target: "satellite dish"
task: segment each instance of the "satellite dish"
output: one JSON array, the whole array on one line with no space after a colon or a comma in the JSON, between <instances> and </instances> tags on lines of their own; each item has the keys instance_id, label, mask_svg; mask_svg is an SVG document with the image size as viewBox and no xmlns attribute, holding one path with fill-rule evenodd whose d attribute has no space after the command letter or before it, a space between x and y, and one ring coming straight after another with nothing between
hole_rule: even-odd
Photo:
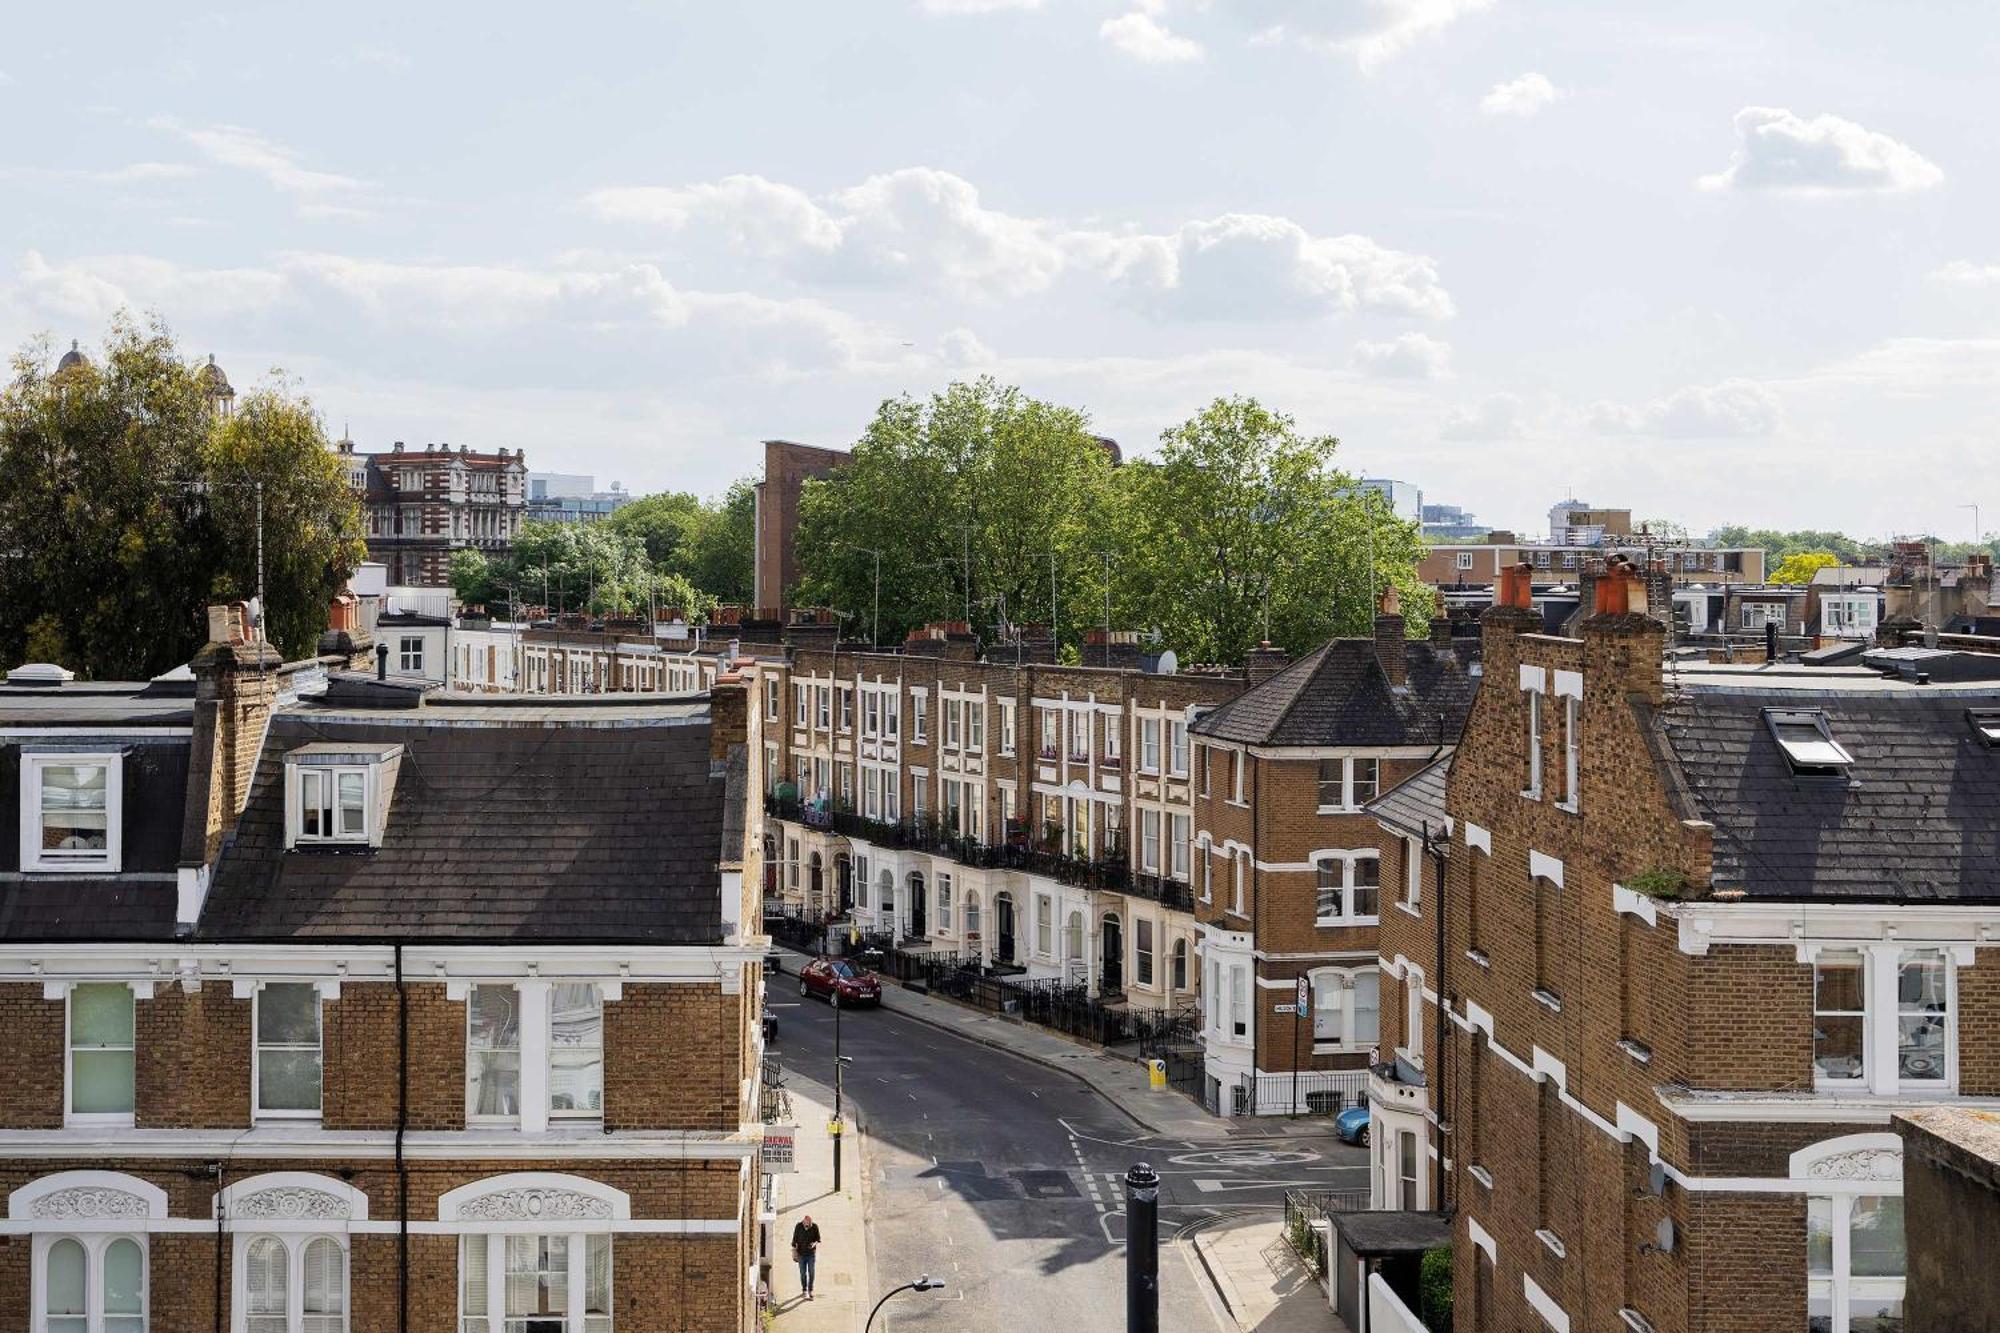
<instances>
[{"instance_id":1,"label":"satellite dish","mask_svg":"<svg viewBox=\"0 0 2000 1333\"><path fill-rule=\"evenodd\" d=\"M1660 1253L1672 1253L1676 1242L1676 1232L1673 1222L1670 1218L1662 1218L1656 1228L1656 1247Z\"/></svg>"},{"instance_id":2,"label":"satellite dish","mask_svg":"<svg viewBox=\"0 0 2000 1333\"><path fill-rule=\"evenodd\" d=\"M1657 1197L1665 1192L1666 1178L1666 1171L1663 1163L1656 1161L1651 1164L1649 1182L1650 1192Z\"/></svg>"}]
</instances>

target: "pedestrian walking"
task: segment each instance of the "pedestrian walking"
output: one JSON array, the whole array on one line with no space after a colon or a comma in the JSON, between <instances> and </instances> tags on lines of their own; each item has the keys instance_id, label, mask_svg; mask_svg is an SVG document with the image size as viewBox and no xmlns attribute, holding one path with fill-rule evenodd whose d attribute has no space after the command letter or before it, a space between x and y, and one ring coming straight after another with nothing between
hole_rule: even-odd
<instances>
[{"instance_id":1,"label":"pedestrian walking","mask_svg":"<svg viewBox=\"0 0 2000 1333\"><path fill-rule=\"evenodd\" d=\"M799 1269L801 1286L805 1300L812 1300L816 1270L816 1254L821 1238L820 1229L808 1213L795 1226L792 1236L792 1250Z\"/></svg>"}]
</instances>

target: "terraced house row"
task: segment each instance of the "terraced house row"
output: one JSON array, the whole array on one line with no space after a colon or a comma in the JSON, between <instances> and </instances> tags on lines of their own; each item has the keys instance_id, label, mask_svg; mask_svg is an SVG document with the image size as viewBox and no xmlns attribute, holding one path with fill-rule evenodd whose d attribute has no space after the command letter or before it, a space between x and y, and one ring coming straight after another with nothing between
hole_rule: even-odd
<instances>
[{"instance_id":1,"label":"terraced house row","mask_svg":"<svg viewBox=\"0 0 2000 1333\"><path fill-rule=\"evenodd\" d=\"M1433 639L1410 641L1392 604L1369 639L1335 640L1295 662L1268 646L1253 651L1243 672L1161 670L1131 635L1092 636L1082 666L1054 666L1052 644L1000 643L983 654L964 624L929 625L892 654L833 646L830 626L790 625L790 651L760 656L756 667L770 799L764 850L770 907L833 920L993 972L1072 983L1111 1004L1181 1014L1205 1066L1191 1090L1220 1115L1322 1111L1361 1099L1378 1020L1375 931L1385 894L1377 824L1363 809L1377 794L1454 744L1478 678L1477 643L1453 641L1442 620ZM1310 1001L1300 1013L1294 997L1302 981Z\"/></svg>"},{"instance_id":2,"label":"terraced house row","mask_svg":"<svg viewBox=\"0 0 2000 1333\"><path fill-rule=\"evenodd\" d=\"M335 656L286 664L226 607L189 678L124 684L71 682L56 668L17 669L0 688L0 781L20 812L0 846L0 1050L11 1076L0 1093L0 1326L58 1333L362 1333L611 1333L620 1328L753 1329L760 1258L761 1123L757 837L747 811L761 779L746 682L725 671L709 694L569 700L456 695L345 670L369 645L339 634Z\"/></svg>"},{"instance_id":3,"label":"terraced house row","mask_svg":"<svg viewBox=\"0 0 2000 1333\"><path fill-rule=\"evenodd\" d=\"M1475 1329L1812 1330L1816 1333L1887 1333L1904 1327L1903 1150L1891 1116L1923 1105L2000 1108L2000 656L1895 647L1839 665L1665 663L1666 628L1638 578L1605 577L1574 637L1550 635L1527 605L1529 570L1514 570L1483 620L1485 677L1456 752L1372 805L1385 834L1413 857L1405 907L1381 920L1382 1056L1370 1072L1376 1202L1385 1207L1450 1210L1455 1256L1455 1327Z\"/></svg>"}]
</instances>

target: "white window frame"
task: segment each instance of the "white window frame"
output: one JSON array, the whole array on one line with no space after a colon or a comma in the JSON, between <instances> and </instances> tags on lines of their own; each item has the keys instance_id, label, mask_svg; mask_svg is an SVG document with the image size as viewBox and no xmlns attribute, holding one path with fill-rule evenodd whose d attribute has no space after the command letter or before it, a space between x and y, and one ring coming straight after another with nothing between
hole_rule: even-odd
<instances>
[{"instance_id":1,"label":"white window frame","mask_svg":"<svg viewBox=\"0 0 2000 1333\"><path fill-rule=\"evenodd\" d=\"M594 1123L603 1121L606 1065L605 1028L605 1008L607 997L602 986L594 982L557 980L550 983L543 1029L545 1036L542 1064L549 1117L552 1121ZM553 1105L556 1044L554 1040L555 1007L553 1001L556 985L589 987L594 993L597 1014L598 1038L597 1108L584 1107L559 1110ZM522 1098L525 1106L528 1089L523 1085ZM524 1049L522 1055L525 1069L528 1052Z\"/></svg>"},{"instance_id":2,"label":"white window frame","mask_svg":"<svg viewBox=\"0 0 2000 1333\"><path fill-rule=\"evenodd\" d=\"M1474 566L1474 556L1472 552L1462 551L1455 554L1455 568L1462 571L1470 571Z\"/></svg>"},{"instance_id":3,"label":"white window frame","mask_svg":"<svg viewBox=\"0 0 2000 1333\"><path fill-rule=\"evenodd\" d=\"M139 997L137 990L128 983L107 983L124 985L133 1008L133 1043L131 1047L92 1047L93 1051L130 1049L134 1054L133 1110L124 1112L104 1112L78 1113L72 1109L75 1078L74 1060L77 1049L74 1040L73 1008L77 987L70 985L64 998L65 1023L64 1082L64 1122L66 1126L130 1127L135 1123L136 1101L136 1004Z\"/></svg>"},{"instance_id":4,"label":"white window frame","mask_svg":"<svg viewBox=\"0 0 2000 1333\"><path fill-rule=\"evenodd\" d=\"M377 797L377 764L340 765L287 762L288 832L289 845L368 845L372 843ZM337 827L342 811L339 792L340 778L359 774L362 780L361 829L356 833L337 828L335 832L307 833L305 827L308 799L308 775L315 775L316 782L326 784L330 792L328 804L316 807L328 812L331 820Z\"/></svg>"},{"instance_id":5,"label":"white window frame","mask_svg":"<svg viewBox=\"0 0 2000 1333\"><path fill-rule=\"evenodd\" d=\"M1375 924L1379 922L1381 883L1379 852L1375 849L1325 849L1314 853L1311 859L1315 881L1315 926ZM1360 887L1357 883L1356 868L1361 860L1374 860L1376 867L1377 912L1369 914L1358 914L1355 909L1355 895ZM1340 911L1336 914L1327 914L1320 903L1322 864L1330 861L1339 862L1341 869L1338 899Z\"/></svg>"},{"instance_id":6,"label":"white window frame","mask_svg":"<svg viewBox=\"0 0 2000 1333\"><path fill-rule=\"evenodd\" d=\"M966 732L964 748L966 752L976 754L982 753L984 749L985 723L985 707L983 702L978 700L967 700L964 705Z\"/></svg>"},{"instance_id":7,"label":"white window frame","mask_svg":"<svg viewBox=\"0 0 2000 1333\"><path fill-rule=\"evenodd\" d=\"M912 695L912 739L915 744L927 744L928 728L928 718L927 695L921 692L917 692Z\"/></svg>"},{"instance_id":8,"label":"white window frame","mask_svg":"<svg viewBox=\"0 0 2000 1333\"><path fill-rule=\"evenodd\" d=\"M1168 776L1184 778L1189 775L1191 759L1188 725L1184 718L1170 718L1167 726L1168 752Z\"/></svg>"},{"instance_id":9,"label":"white window frame","mask_svg":"<svg viewBox=\"0 0 2000 1333\"><path fill-rule=\"evenodd\" d=\"M425 635L399 635L398 652L399 674L423 674L425 655Z\"/></svg>"},{"instance_id":10,"label":"white window frame","mask_svg":"<svg viewBox=\"0 0 2000 1333\"><path fill-rule=\"evenodd\" d=\"M943 723L943 748L953 751L962 749L962 713L963 705L961 700L947 697L942 699Z\"/></svg>"},{"instance_id":11,"label":"white window frame","mask_svg":"<svg viewBox=\"0 0 2000 1333\"><path fill-rule=\"evenodd\" d=\"M765 688L766 720L779 721L781 714L780 682L776 676L770 676L765 679Z\"/></svg>"},{"instance_id":12,"label":"white window frame","mask_svg":"<svg viewBox=\"0 0 2000 1333\"><path fill-rule=\"evenodd\" d=\"M567 1312L560 1317L567 1333L586 1333L587 1329L609 1333L616 1325L617 1259L616 1233L608 1230L569 1230L553 1225L546 1228L522 1228L506 1231L461 1233L455 1266L457 1273L454 1308L458 1310L456 1329L461 1333L505 1333L510 1318L505 1313L506 1269L506 1242L512 1235L567 1240ZM608 1313L594 1318L585 1313L589 1238L594 1235L603 1236L610 1247ZM467 1247L484 1241L486 1246L487 1313L483 1316L466 1314L463 1309Z\"/></svg>"},{"instance_id":13,"label":"white window frame","mask_svg":"<svg viewBox=\"0 0 2000 1333\"><path fill-rule=\"evenodd\" d=\"M1422 893L1424 844L1420 838L1406 837L1402 840L1404 848L1405 870L1402 902L1404 907L1413 913L1420 913L1422 904Z\"/></svg>"},{"instance_id":14,"label":"white window frame","mask_svg":"<svg viewBox=\"0 0 2000 1333\"><path fill-rule=\"evenodd\" d=\"M1053 901L1049 894L1036 894L1035 899L1035 951L1038 956L1046 959L1053 957Z\"/></svg>"},{"instance_id":15,"label":"white window frame","mask_svg":"<svg viewBox=\"0 0 2000 1333\"><path fill-rule=\"evenodd\" d=\"M1174 813L1168 816L1166 823L1168 874L1174 880L1185 882L1191 880L1191 855L1192 819L1190 815Z\"/></svg>"},{"instance_id":16,"label":"white window frame","mask_svg":"<svg viewBox=\"0 0 2000 1333\"><path fill-rule=\"evenodd\" d=\"M1541 800L1543 787L1542 728L1542 691L1537 688L1527 691L1527 756L1528 782L1520 794L1526 799Z\"/></svg>"},{"instance_id":17,"label":"white window frame","mask_svg":"<svg viewBox=\"0 0 2000 1333\"><path fill-rule=\"evenodd\" d=\"M1907 940L1862 946L1859 950L1804 946L1800 960L1817 968L1826 952L1860 953L1863 985L1863 1068L1856 1078L1831 1078L1823 1076L1816 1060L1812 1070L1815 1088L1826 1093L1886 1097L1919 1095L1933 1097L1956 1095L1960 1076L1960 1046L1958 1027L1961 1005L1959 970L1971 965L1971 947ZM1945 1066L1943 1079L1903 1079L1900 1049L1900 969L1905 953L1936 953L1945 969ZM1815 994L1813 1014L1819 1013ZM1849 1015L1853 1011L1824 1011Z\"/></svg>"},{"instance_id":18,"label":"white window frame","mask_svg":"<svg viewBox=\"0 0 2000 1333\"><path fill-rule=\"evenodd\" d=\"M513 1126L520 1124L527 1089L526 1054L529 1038L523 1024L522 998L518 987L506 980L470 983L465 998L465 1118L468 1125ZM517 1110L513 1113L478 1113L474 1108L472 1075L474 1066L473 1051L474 991L484 988L511 991L515 1007L516 1044L513 1050L516 1057L516 1092ZM504 1046L484 1048L504 1052Z\"/></svg>"},{"instance_id":19,"label":"white window frame","mask_svg":"<svg viewBox=\"0 0 2000 1333\"><path fill-rule=\"evenodd\" d=\"M23 752L20 762L20 869L25 873L118 874L122 866L122 752ZM105 768L106 845L102 852L50 856L41 849L42 772L49 767L101 766Z\"/></svg>"},{"instance_id":20,"label":"white window frame","mask_svg":"<svg viewBox=\"0 0 2000 1333\"><path fill-rule=\"evenodd\" d=\"M1563 797L1556 803L1559 809L1572 814L1578 813L1580 808L1580 783L1582 738L1580 713L1581 699L1575 694L1559 693L1563 737L1564 775Z\"/></svg>"},{"instance_id":21,"label":"white window frame","mask_svg":"<svg viewBox=\"0 0 2000 1333\"><path fill-rule=\"evenodd\" d=\"M1000 754L1008 756L1014 755L1016 746L1015 731L1016 706L1012 700L1003 700L998 703L1000 727Z\"/></svg>"},{"instance_id":22,"label":"white window frame","mask_svg":"<svg viewBox=\"0 0 2000 1333\"><path fill-rule=\"evenodd\" d=\"M1162 815L1159 810L1142 808L1140 812L1140 845L1139 867L1144 873L1158 874L1161 868Z\"/></svg>"},{"instance_id":23,"label":"white window frame","mask_svg":"<svg viewBox=\"0 0 2000 1333\"><path fill-rule=\"evenodd\" d=\"M1133 983L1148 990L1158 989L1157 925L1150 917L1136 916L1133 920Z\"/></svg>"},{"instance_id":24,"label":"white window frame","mask_svg":"<svg viewBox=\"0 0 2000 1333\"><path fill-rule=\"evenodd\" d=\"M276 1228L246 1230L239 1220L233 1244L231 1333L246 1333L249 1324L248 1259L252 1242L273 1241L285 1250L287 1275L285 1321L287 1333L301 1333L304 1326L304 1254L310 1244L323 1241L333 1243L340 1256L340 1280L341 1306L339 1329L344 1333L352 1326L352 1283L351 1256L347 1242L340 1234L323 1229L315 1230L280 1230ZM314 1313L315 1320L330 1318L328 1314Z\"/></svg>"},{"instance_id":25,"label":"white window frame","mask_svg":"<svg viewBox=\"0 0 2000 1333\"><path fill-rule=\"evenodd\" d=\"M793 687L795 708L794 713L794 726L800 728L809 728L811 714L810 687L803 682L794 682Z\"/></svg>"},{"instance_id":26,"label":"white window frame","mask_svg":"<svg viewBox=\"0 0 2000 1333\"><path fill-rule=\"evenodd\" d=\"M1142 717L1140 721L1140 748L1138 772L1157 775L1161 770L1161 719L1157 717Z\"/></svg>"},{"instance_id":27,"label":"white window frame","mask_svg":"<svg viewBox=\"0 0 2000 1333\"><path fill-rule=\"evenodd\" d=\"M1380 971L1373 964L1353 967L1319 967L1308 972L1308 990L1313 1004L1311 1039L1315 1054L1368 1049L1378 1044L1380 1036ZM1364 975L1374 976L1376 985L1376 1031L1365 1036L1357 1030L1354 996L1359 978ZM1322 1037L1319 1032L1320 1017L1330 1006L1321 1004L1321 997L1329 987L1339 995L1338 1036Z\"/></svg>"},{"instance_id":28,"label":"white window frame","mask_svg":"<svg viewBox=\"0 0 2000 1333\"><path fill-rule=\"evenodd\" d=\"M253 995L250 1031L252 1042L251 1088L254 1121L287 1120L317 1121L323 1117L326 1081L324 1008L327 997L319 983L311 981L297 982L257 982ZM271 984L300 985L311 989L314 994L320 1077L320 1106L312 1109L265 1109L261 1103L261 1066L265 1044L260 1038L259 1023L266 988ZM273 1049L303 1049L303 1045L272 1043Z\"/></svg>"},{"instance_id":29,"label":"white window frame","mask_svg":"<svg viewBox=\"0 0 2000 1333\"><path fill-rule=\"evenodd\" d=\"M948 935L952 933L953 907L953 878L951 874L941 872L936 876L935 895L935 910L933 914L933 926L936 932Z\"/></svg>"},{"instance_id":30,"label":"white window frame","mask_svg":"<svg viewBox=\"0 0 2000 1333\"><path fill-rule=\"evenodd\" d=\"M103 1231L35 1232L32 1239L31 1324L32 1333L46 1333L48 1322L48 1265L50 1252L59 1241L75 1241L85 1252L86 1327L89 1333L101 1333L105 1326L103 1270L106 1251L118 1241L130 1241L138 1246L141 1258L141 1328L150 1327L151 1289L149 1236L143 1232Z\"/></svg>"},{"instance_id":31,"label":"white window frame","mask_svg":"<svg viewBox=\"0 0 2000 1333\"><path fill-rule=\"evenodd\" d=\"M1746 631L1762 631L1766 625L1775 624L1782 633L1789 621L1789 606L1786 602L1756 601L1745 600L1739 604L1739 627Z\"/></svg>"},{"instance_id":32,"label":"white window frame","mask_svg":"<svg viewBox=\"0 0 2000 1333\"><path fill-rule=\"evenodd\" d=\"M1241 806L1247 804L1244 798L1246 757L1245 750L1231 750L1232 777L1232 790L1229 803Z\"/></svg>"},{"instance_id":33,"label":"white window frame","mask_svg":"<svg viewBox=\"0 0 2000 1333\"><path fill-rule=\"evenodd\" d=\"M1821 1140L1790 1155L1788 1177L1799 1185L1806 1206L1808 1243L1810 1235L1810 1213L1816 1201L1828 1205L1832 1254L1826 1275L1812 1273L1808 1251L1800 1255L1808 1299L1823 1292L1831 1301L1833 1333L1848 1333L1848 1302L1853 1297L1903 1301L1907 1277L1855 1277L1851 1272L1851 1224L1855 1200L1864 1197L1879 1199L1902 1198L1902 1143L1894 1132L1869 1132ZM1904 1268L1907 1275L1908 1260L1906 1216ZM1840 1168L1828 1171L1828 1162Z\"/></svg>"}]
</instances>

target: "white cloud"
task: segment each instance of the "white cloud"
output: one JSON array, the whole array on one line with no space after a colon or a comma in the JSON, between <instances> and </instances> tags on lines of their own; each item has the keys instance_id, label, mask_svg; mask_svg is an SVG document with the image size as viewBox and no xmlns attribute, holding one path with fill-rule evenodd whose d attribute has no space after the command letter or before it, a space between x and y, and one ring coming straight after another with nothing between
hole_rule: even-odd
<instances>
[{"instance_id":1,"label":"white cloud","mask_svg":"<svg viewBox=\"0 0 2000 1333\"><path fill-rule=\"evenodd\" d=\"M1356 344L1353 359L1355 368L1365 374L1386 378L1438 379L1449 375L1450 345L1421 333L1405 333L1389 341L1363 341Z\"/></svg>"},{"instance_id":2,"label":"white cloud","mask_svg":"<svg viewBox=\"0 0 2000 1333\"><path fill-rule=\"evenodd\" d=\"M1263 41L1287 42L1352 58L1363 71L1371 71L1396 58L1418 41L1438 34L1465 16L1490 8L1494 0L1250 0L1239 12L1264 25L1258 37Z\"/></svg>"},{"instance_id":3,"label":"white cloud","mask_svg":"<svg viewBox=\"0 0 2000 1333\"><path fill-rule=\"evenodd\" d=\"M202 174L201 169L187 164L156 162L137 162L118 167L98 170L67 168L0 168L0 179L39 182L77 182L114 185L127 185L192 178Z\"/></svg>"},{"instance_id":4,"label":"white cloud","mask_svg":"<svg viewBox=\"0 0 2000 1333\"><path fill-rule=\"evenodd\" d=\"M368 189L368 183L350 176L308 169L299 164L297 153L247 128L226 125L188 126L162 116L148 122L150 127L177 134L215 164L255 174L279 192L296 196L313 197Z\"/></svg>"},{"instance_id":5,"label":"white cloud","mask_svg":"<svg viewBox=\"0 0 2000 1333\"><path fill-rule=\"evenodd\" d=\"M998 360L995 354L972 330L961 327L948 331L940 341L940 357L947 365L970 368L990 366Z\"/></svg>"},{"instance_id":6,"label":"white cloud","mask_svg":"<svg viewBox=\"0 0 2000 1333\"><path fill-rule=\"evenodd\" d=\"M359 359L385 357L400 363L460 360L476 377L494 345L532 341L538 355L548 355L550 334L559 338L557 356L585 355L594 368L612 375L655 376L660 355L722 371L778 373L888 364L902 357L892 336L822 302L677 288L652 264L584 267L406 263L322 252L286 252L261 269L202 269L141 255L89 256L57 264L30 250L11 283L0 282L0 295L40 319L100 325L116 310L159 310L175 319L261 329L308 327L332 331Z\"/></svg>"},{"instance_id":7,"label":"white cloud","mask_svg":"<svg viewBox=\"0 0 2000 1333\"><path fill-rule=\"evenodd\" d=\"M1482 113L1491 116L1531 117L1563 95L1544 74L1531 71L1515 79L1496 84L1481 100L1479 108Z\"/></svg>"},{"instance_id":8,"label":"white cloud","mask_svg":"<svg viewBox=\"0 0 2000 1333\"><path fill-rule=\"evenodd\" d=\"M1518 438L1526 427L1527 406L1518 395L1502 392L1489 395L1475 404L1448 412L1441 425L1439 433L1441 439L1455 441L1488 441Z\"/></svg>"},{"instance_id":9,"label":"white cloud","mask_svg":"<svg viewBox=\"0 0 2000 1333\"><path fill-rule=\"evenodd\" d=\"M1100 29L1100 36L1123 54L1143 63L1175 64L1201 60L1204 50L1197 42L1173 32L1141 9L1122 16L1105 20Z\"/></svg>"},{"instance_id":10,"label":"white cloud","mask_svg":"<svg viewBox=\"0 0 2000 1333\"><path fill-rule=\"evenodd\" d=\"M1714 385L1686 387L1637 407L1601 402L1593 405L1588 413L1591 425L1602 434L1661 435L1676 438L1710 438L1768 436L1777 432L1784 418L1778 396L1766 386L1750 380L1730 379Z\"/></svg>"},{"instance_id":11,"label":"white cloud","mask_svg":"<svg viewBox=\"0 0 2000 1333\"><path fill-rule=\"evenodd\" d=\"M987 207L970 181L933 168L904 168L818 198L787 185L748 176L688 187L603 189L585 197L584 208L605 220L657 225L779 265L796 278L828 283L919 287L975 299L1012 298L1047 290L1063 277L1102 283L1127 302L1158 316L1231 319L1320 316L1362 310L1435 318L1448 318L1455 310L1430 258L1398 251L1360 235L1316 236L1286 217L1229 213L1154 233L1100 226L1074 227Z\"/></svg>"},{"instance_id":12,"label":"white cloud","mask_svg":"<svg viewBox=\"0 0 2000 1333\"><path fill-rule=\"evenodd\" d=\"M1932 271L1928 276L1933 280L1970 287L1985 287L2000 283L2000 263L1959 260L1950 262Z\"/></svg>"},{"instance_id":13,"label":"white cloud","mask_svg":"<svg viewBox=\"0 0 2000 1333\"><path fill-rule=\"evenodd\" d=\"M1867 191L1891 193L1928 189L1943 182L1944 171L1915 150L1889 136L1829 114L1805 119L1785 109L1753 106L1740 109L1733 121L1739 142L1725 171L1700 178L1697 184L1704 190L1743 189L1811 196Z\"/></svg>"}]
</instances>

